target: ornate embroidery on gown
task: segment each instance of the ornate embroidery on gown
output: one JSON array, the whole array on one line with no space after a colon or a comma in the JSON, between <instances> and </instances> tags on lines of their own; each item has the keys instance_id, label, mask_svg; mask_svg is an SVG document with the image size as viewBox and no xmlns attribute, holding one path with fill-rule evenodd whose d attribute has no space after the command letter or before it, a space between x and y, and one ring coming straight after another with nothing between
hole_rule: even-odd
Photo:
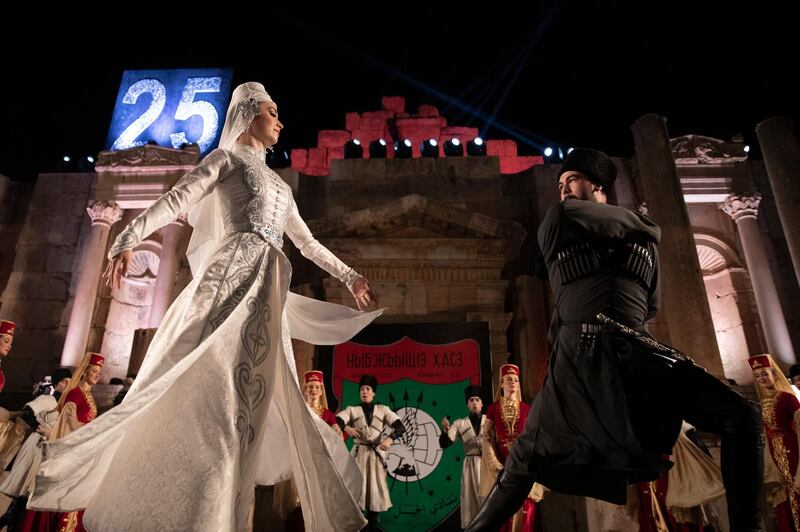
<instances>
[{"instance_id":1,"label":"ornate embroidery on gown","mask_svg":"<svg viewBox=\"0 0 800 532\"><path fill-rule=\"evenodd\" d=\"M212 192L226 232L213 254L201 264L193 279L167 311L136 380L123 403L61 441L49 443L29 507L64 510L87 508L83 520L92 531L121 530L247 530L255 483L270 485L294 475L308 530L358 530L365 522L358 506L361 487L360 474L341 443L341 438L305 405L297 380L290 335L319 345L344 342L383 312L366 313L288 293L292 267L280 249L284 230L304 256L350 286L358 275L316 241L299 215L289 186L263 162L264 153L238 144L233 151L216 149L118 236L108 256L136 246L146 236L172 220Z\"/></svg>"}]
</instances>

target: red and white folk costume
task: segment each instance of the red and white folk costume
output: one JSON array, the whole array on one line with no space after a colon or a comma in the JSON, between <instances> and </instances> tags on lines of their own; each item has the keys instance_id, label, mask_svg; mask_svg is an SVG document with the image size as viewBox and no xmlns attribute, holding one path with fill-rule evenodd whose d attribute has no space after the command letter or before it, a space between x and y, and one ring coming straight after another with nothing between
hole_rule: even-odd
<instances>
[{"instance_id":1,"label":"red and white folk costume","mask_svg":"<svg viewBox=\"0 0 800 532\"><path fill-rule=\"evenodd\" d=\"M766 388L756 381L756 387L761 405L764 430L771 457L779 472L780 483L784 487L775 507L777 529L781 532L793 532L800 531L800 494L795 487L798 464L798 438L797 415L800 410L800 403L794 394L788 381L770 355L766 354L748 358L748 362L755 375L758 370L768 369L773 372L775 383L774 388Z\"/></svg>"},{"instance_id":2,"label":"red and white folk costume","mask_svg":"<svg viewBox=\"0 0 800 532\"><path fill-rule=\"evenodd\" d=\"M307 403L312 410L338 433L342 434L337 423L335 414L329 409L325 391L324 380L324 375L322 371L317 370L307 371L304 375L304 392L311 383L317 383L321 386L322 392L318 403L312 405L308 400L308 395L306 394Z\"/></svg>"},{"instance_id":3,"label":"red and white folk costume","mask_svg":"<svg viewBox=\"0 0 800 532\"><path fill-rule=\"evenodd\" d=\"M12 417L10 413L4 408L0 407L0 470L5 469L7 465L11 462L21 447L22 443L29 433L29 429L26 424L21 419ZM6 320L0 320L0 338L3 343L3 349L0 353L0 368L2 365L2 359L7 355L14 337L16 326L13 322ZM0 369L0 390L1 393L6 382L2 369Z\"/></svg>"},{"instance_id":4,"label":"red and white folk costume","mask_svg":"<svg viewBox=\"0 0 800 532\"><path fill-rule=\"evenodd\" d=\"M89 352L85 356L63 393L58 403L59 417L51 436L51 440L61 439L93 421L97 416L98 412L96 403L91 391L93 384L86 381L85 377L86 373L94 368L101 370L104 365L105 360L104 356L98 353ZM84 532L83 520L84 510L80 509L68 512L36 511L32 509L26 513L23 523L23 531L31 532Z\"/></svg>"},{"instance_id":5,"label":"red and white folk costume","mask_svg":"<svg viewBox=\"0 0 800 532\"><path fill-rule=\"evenodd\" d=\"M482 450L482 470L480 482L480 497L486 497L491 490L514 442L523 429L531 407L522 401L519 386L514 397L505 397L502 392L503 378L507 375L520 375L519 367L513 364L505 364L501 367L496 401L489 406L486 412L486 421L481 428ZM541 500L543 489L541 485L535 484L519 512L501 528L501 532L532 532L538 529L536 515L536 501Z\"/></svg>"},{"instance_id":6,"label":"red and white folk costume","mask_svg":"<svg viewBox=\"0 0 800 532\"><path fill-rule=\"evenodd\" d=\"M5 336L8 340L13 340L16 325L14 322L7 320L0 320L0 336ZM1 393L6 383L5 375L1 368L2 362L2 358L0 355L0 391Z\"/></svg>"},{"instance_id":7,"label":"red and white folk costume","mask_svg":"<svg viewBox=\"0 0 800 532\"><path fill-rule=\"evenodd\" d=\"M273 500L273 508L286 522L285 530L304 531L304 525L302 514L299 509L300 501L295 483L291 478L275 485ZM341 434L335 415L328 407L324 384L324 375L322 371L314 370L305 372L303 382L303 393L309 408L334 430L337 434ZM309 393L309 387L313 384L318 384L321 388L321 395L317 401L313 402Z\"/></svg>"}]
</instances>

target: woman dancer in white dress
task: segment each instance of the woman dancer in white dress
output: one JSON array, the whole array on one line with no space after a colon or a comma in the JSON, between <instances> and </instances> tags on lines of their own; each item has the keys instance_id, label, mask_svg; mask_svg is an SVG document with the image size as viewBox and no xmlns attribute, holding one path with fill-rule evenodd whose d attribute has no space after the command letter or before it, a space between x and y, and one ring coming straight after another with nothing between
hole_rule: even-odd
<instances>
[{"instance_id":1,"label":"woman dancer in white dress","mask_svg":"<svg viewBox=\"0 0 800 532\"><path fill-rule=\"evenodd\" d=\"M307 407L297 381L290 336L321 345L344 342L378 316L382 311L368 313L289 294L291 266L281 250L284 231L303 254L348 286L360 309L375 300L368 282L316 241L299 215L289 186L264 163L266 149L275 143L282 127L275 104L260 83L248 82L234 89L219 147L121 232L109 252L108 282L118 285L130 262L133 250L143 238L188 211L194 229L188 253L195 277L167 311L137 377L123 403L63 440L50 443L28 508L67 510L86 508L84 522L91 531L143 530L247 531L255 484L269 485L293 476L296 482L307 530L358 530L365 522L359 509L360 474L341 443L340 437Z\"/></svg>"}]
</instances>

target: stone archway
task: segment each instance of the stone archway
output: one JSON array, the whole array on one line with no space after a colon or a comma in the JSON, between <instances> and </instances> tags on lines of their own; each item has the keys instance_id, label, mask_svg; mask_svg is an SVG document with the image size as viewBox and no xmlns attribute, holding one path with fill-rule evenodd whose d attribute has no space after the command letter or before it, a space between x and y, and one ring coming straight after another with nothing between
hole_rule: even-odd
<instances>
[{"instance_id":1,"label":"stone archway","mask_svg":"<svg viewBox=\"0 0 800 532\"><path fill-rule=\"evenodd\" d=\"M734 380L739 384L748 384L752 382L752 374L747 361L751 353L760 351L763 340L758 326L757 313L749 279L733 246L718 236L707 233L696 233L694 237L700 266L725 376Z\"/></svg>"}]
</instances>

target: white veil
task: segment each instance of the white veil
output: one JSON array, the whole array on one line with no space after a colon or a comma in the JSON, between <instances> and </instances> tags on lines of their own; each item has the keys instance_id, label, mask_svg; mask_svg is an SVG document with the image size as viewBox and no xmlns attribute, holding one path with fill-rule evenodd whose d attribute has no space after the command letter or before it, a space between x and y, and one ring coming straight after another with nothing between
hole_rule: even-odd
<instances>
[{"instance_id":1,"label":"white veil","mask_svg":"<svg viewBox=\"0 0 800 532\"><path fill-rule=\"evenodd\" d=\"M197 272L203 262L216 248L224 233L216 192L212 192L205 197L191 208L188 213L188 221L193 230L187 251L187 256L193 274ZM261 83L255 82L248 82L237 86L232 95L218 147L227 150L232 150L236 141L249 127L254 117L260 113L259 103L273 101Z\"/></svg>"}]
</instances>

